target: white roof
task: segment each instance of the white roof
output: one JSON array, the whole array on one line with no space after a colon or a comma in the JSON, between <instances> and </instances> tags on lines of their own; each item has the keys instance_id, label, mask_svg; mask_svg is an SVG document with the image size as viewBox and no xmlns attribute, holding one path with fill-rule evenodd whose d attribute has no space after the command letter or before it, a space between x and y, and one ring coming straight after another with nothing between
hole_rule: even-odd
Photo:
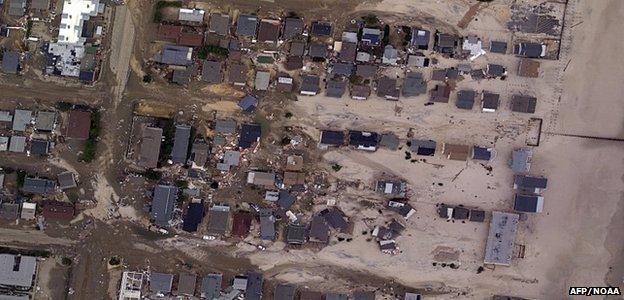
<instances>
[{"instance_id":1,"label":"white roof","mask_svg":"<svg viewBox=\"0 0 624 300\"><path fill-rule=\"evenodd\" d=\"M22 204L22 209L36 209L36 203L24 202Z\"/></svg>"},{"instance_id":2,"label":"white roof","mask_svg":"<svg viewBox=\"0 0 624 300\"><path fill-rule=\"evenodd\" d=\"M91 16L96 16L98 10L99 0L65 0L63 4L63 8L61 16L61 22L59 26L59 30L58 43L84 43L84 38L81 38L83 22L90 19Z\"/></svg>"},{"instance_id":3,"label":"white roof","mask_svg":"<svg viewBox=\"0 0 624 300\"><path fill-rule=\"evenodd\" d=\"M0 254L0 284L4 285L31 288L33 279L36 269L36 258L29 256L20 256L18 265L17 263L16 256L11 254Z\"/></svg>"}]
</instances>

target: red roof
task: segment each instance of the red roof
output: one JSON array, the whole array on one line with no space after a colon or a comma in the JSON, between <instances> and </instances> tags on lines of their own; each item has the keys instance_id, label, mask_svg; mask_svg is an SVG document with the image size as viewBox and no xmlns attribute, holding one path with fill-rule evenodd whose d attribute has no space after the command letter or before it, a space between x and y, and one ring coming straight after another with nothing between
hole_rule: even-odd
<instances>
[{"instance_id":1,"label":"red roof","mask_svg":"<svg viewBox=\"0 0 624 300\"><path fill-rule=\"evenodd\" d=\"M232 235L241 237L245 237L249 234L252 221L252 214L245 212L237 212L233 214L233 222Z\"/></svg>"},{"instance_id":2,"label":"red roof","mask_svg":"<svg viewBox=\"0 0 624 300\"><path fill-rule=\"evenodd\" d=\"M91 116L90 112L77 110L71 110L69 113L68 123L66 129L65 136L68 138L79 139L84 140L88 139L91 122Z\"/></svg>"},{"instance_id":3,"label":"red roof","mask_svg":"<svg viewBox=\"0 0 624 300\"><path fill-rule=\"evenodd\" d=\"M182 26L170 25L163 25L161 24L158 29L157 35L157 39L160 40L168 40L174 42L178 40L178 38L182 32L183 27Z\"/></svg>"},{"instance_id":4,"label":"red roof","mask_svg":"<svg viewBox=\"0 0 624 300\"><path fill-rule=\"evenodd\" d=\"M193 47L197 47L202 46L204 37L202 34L192 33L181 33L179 36L178 40L178 44L180 45Z\"/></svg>"},{"instance_id":5,"label":"red roof","mask_svg":"<svg viewBox=\"0 0 624 300\"><path fill-rule=\"evenodd\" d=\"M43 208L42 215L47 219L68 221L73 219L75 211L73 204L68 202L52 201L43 201Z\"/></svg>"}]
</instances>

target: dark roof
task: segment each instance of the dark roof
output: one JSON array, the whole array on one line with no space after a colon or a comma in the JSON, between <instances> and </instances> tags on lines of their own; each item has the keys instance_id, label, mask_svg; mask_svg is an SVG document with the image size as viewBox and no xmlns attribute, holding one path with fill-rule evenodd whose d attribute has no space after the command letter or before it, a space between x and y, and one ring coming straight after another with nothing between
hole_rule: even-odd
<instances>
[{"instance_id":1,"label":"dark roof","mask_svg":"<svg viewBox=\"0 0 624 300\"><path fill-rule=\"evenodd\" d=\"M327 56L327 46L323 44L314 43L310 43L309 48L308 55L313 58L320 58L325 59Z\"/></svg>"},{"instance_id":2,"label":"dark roof","mask_svg":"<svg viewBox=\"0 0 624 300\"><path fill-rule=\"evenodd\" d=\"M504 75L506 71L505 67L501 65L495 64L488 64L487 67L487 75L491 77L500 77Z\"/></svg>"},{"instance_id":3,"label":"dark roof","mask_svg":"<svg viewBox=\"0 0 624 300\"><path fill-rule=\"evenodd\" d=\"M18 74L20 53L15 51L5 51L3 55L2 62L2 72L9 74Z\"/></svg>"},{"instance_id":4,"label":"dark roof","mask_svg":"<svg viewBox=\"0 0 624 300\"><path fill-rule=\"evenodd\" d=\"M162 293L166 294L171 292L173 280L173 274L155 273L151 273L149 279L150 277L149 286L149 290L154 293Z\"/></svg>"},{"instance_id":5,"label":"dark roof","mask_svg":"<svg viewBox=\"0 0 624 300\"><path fill-rule=\"evenodd\" d=\"M347 84L346 81L338 80L331 80L327 81L326 92L327 97L340 98L345 94Z\"/></svg>"},{"instance_id":6,"label":"dark roof","mask_svg":"<svg viewBox=\"0 0 624 300\"><path fill-rule=\"evenodd\" d=\"M258 41L261 42L273 43L277 43L279 37L280 29L280 24L279 20L264 19L260 23L258 34Z\"/></svg>"},{"instance_id":7,"label":"dark roof","mask_svg":"<svg viewBox=\"0 0 624 300\"><path fill-rule=\"evenodd\" d=\"M192 75L193 73L193 69L189 67L190 68L180 69L175 69L173 72L171 82L174 83L181 85L184 85L189 83Z\"/></svg>"},{"instance_id":8,"label":"dark roof","mask_svg":"<svg viewBox=\"0 0 624 300\"><path fill-rule=\"evenodd\" d=\"M446 85L441 85L439 84L431 91L430 100L432 102L448 103L450 95L450 87Z\"/></svg>"},{"instance_id":9,"label":"dark roof","mask_svg":"<svg viewBox=\"0 0 624 300\"><path fill-rule=\"evenodd\" d=\"M523 56L531 58L539 58L541 57L543 45L539 43L521 43L514 46L514 53Z\"/></svg>"},{"instance_id":10,"label":"dark roof","mask_svg":"<svg viewBox=\"0 0 624 300\"><path fill-rule=\"evenodd\" d=\"M529 195L516 194L514 201L514 210L521 212L530 212L532 213L541 212L543 205L543 199L541 196Z\"/></svg>"},{"instance_id":11,"label":"dark roof","mask_svg":"<svg viewBox=\"0 0 624 300\"><path fill-rule=\"evenodd\" d=\"M453 212L453 216L451 216L455 219L460 220L468 219L469 215L469 209L463 207L457 206L458 207L454 207Z\"/></svg>"},{"instance_id":12,"label":"dark roof","mask_svg":"<svg viewBox=\"0 0 624 300\"><path fill-rule=\"evenodd\" d=\"M423 78L422 73L412 72L407 72L404 80L402 88L402 95L405 97L419 96L417 95L423 94L427 92L427 85Z\"/></svg>"},{"instance_id":13,"label":"dark roof","mask_svg":"<svg viewBox=\"0 0 624 300\"><path fill-rule=\"evenodd\" d=\"M370 95L371 89L370 91L370 86L366 85L352 85L350 89L350 93L352 98L355 98L361 100L362 98L367 99Z\"/></svg>"},{"instance_id":14,"label":"dark roof","mask_svg":"<svg viewBox=\"0 0 624 300\"><path fill-rule=\"evenodd\" d=\"M317 291L313 291L305 290L300 292L300 300L322 300L322 293Z\"/></svg>"},{"instance_id":15,"label":"dark roof","mask_svg":"<svg viewBox=\"0 0 624 300\"><path fill-rule=\"evenodd\" d=\"M321 131L321 133L320 144L329 145L340 146L344 144L344 132L340 131L336 131L324 130L325 131Z\"/></svg>"},{"instance_id":16,"label":"dark roof","mask_svg":"<svg viewBox=\"0 0 624 300\"><path fill-rule=\"evenodd\" d=\"M358 291L354 292L354 300L375 300L375 292L373 291Z\"/></svg>"},{"instance_id":17,"label":"dark roof","mask_svg":"<svg viewBox=\"0 0 624 300\"><path fill-rule=\"evenodd\" d=\"M474 159L481 160L489 161L491 159L492 155L492 153L490 149L489 148L474 146L473 149L473 154L472 158Z\"/></svg>"},{"instance_id":18,"label":"dark roof","mask_svg":"<svg viewBox=\"0 0 624 300\"><path fill-rule=\"evenodd\" d=\"M280 284L276 286L274 293L274 300L294 300L295 296L296 288L294 285L288 284Z\"/></svg>"},{"instance_id":19,"label":"dark roof","mask_svg":"<svg viewBox=\"0 0 624 300\"><path fill-rule=\"evenodd\" d=\"M19 216L20 208L20 204L16 203L6 203L6 202L0 204L0 218L10 220L14 220L18 218Z\"/></svg>"},{"instance_id":20,"label":"dark roof","mask_svg":"<svg viewBox=\"0 0 624 300\"><path fill-rule=\"evenodd\" d=\"M321 211L320 214L331 227L335 229L343 231L347 229L349 225L344 216L342 212L334 208L328 208Z\"/></svg>"},{"instance_id":21,"label":"dark roof","mask_svg":"<svg viewBox=\"0 0 624 300\"><path fill-rule=\"evenodd\" d=\"M208 274L203 277L202 281L201 290L201 296L207 299L214 299L219 297L222 283L222 274Z\"/></svg>"},{"instance_id":22,"label":"dark roof","mask_svg":"<svg viewBox=\"0 0 624 300\"><path fill-rule=\"evenodd\" d=\"M38 139L35 139L31 140L31 145L30 150L31 154L36 155L46 155L49 153L49 149L50 143L47 141Z\"/></svg>"},{"instance_id":23,"label":"dark roof","mask_svg":"<svg viewBox=\"0 0 624 300\"><path fill-rule=\"evenodd\" d=\"M326 243L329 241L329 227L324 218L324 217L317 215L312 218L310 224L309 235L310 239L316 241Z\"/></svg>"},{"instance_id":24,"label":"dark roof","mask_svg":"<svg viewBox=\"0 0 624 300\"><path fill-rule=\"evenodd\" d=\"M209 31L216 32L217 34L224 35L228 35L229 31L230 23L230 16L227 14L215 13L211 13L210 16L209 27Z\"/></svg>"},{"instance_id":25,"label":"dark roof","mask_svg":"<svg viewBox=\"0 0 624 300\"><path fill-rule=\"evenodd\" d=\"M491 41L490 46L490 50L492 53L496 53L505 54L507 51L507 42L497 41Z\"/></svg>"},{"instance_id":26,"label":"dark roof","mask_svg":"<svg viewBox=\"0 0 624 300\"><path fill-rule=\"evenodd\" d=\"M537 188L538 189L546 189L548 180L546 178L538 177L523 175L515 175L514 178L514 185L516 185L519 189L523 189L532 190Z\"/></svg>"},{"instance_id":27,"label":"dark roof","mask_svg":"<svg viewBox=\"0 0 624 300\"><path fill-rule=\"evenodd\" d=\"M511 109L513 112L530 113L535 113L537 99L534 97L518 95L514 95L513 97L512 95L512 104Z\"/></svg>"},{"instance_id":28,"label":"dark roof","mask_svg":"<svg viewBox=\"0 0 624 300\"><path fill-rule=\"evenodd\" d=\"M482 95L482 107L488 109L494 109L494 110L498 109L499 104L500 102L499 97L500 99L500 95L498 94L487 92L484 91Z\"/></svg>"},{"instance_id":29,"label":"dark roof","mask_svg":"<svg viewBox=\"0 0 624 300\"><path fill-rule=\"evenodd\" d=\"M434 69L431 74L431 80L438 81L445 81L447 76L447 70L445 69Z\"/></svg>"},{"instance_id":30,"label":"dark roof","mask_svg":"<svg viewBox=\"0 0 624 300\"><path fill-rule=\"evenodd\" d=\"M482 210L472 209L471 208L470 213L469 221L476 222L484 222L485 218L485 211Z\"/></svg>"},{"instance_id":31,"label":"dark roof","mask_svg":"<svg viewBox=\"0 0 624 300\"><path fill-rule=\"evenodd\" d=\"M378 70L379 69L377 65L358 64L356 68L356 75L357 75L363 78L374 78Z\"/></svg>"},{"instance_id":32,"label":"dark roof","mask_svg":"<svg viewBox=\"0 0 624 300\"><path fill-rule=\"evenodd\" d=\"M45 194L50 193L54 191L56 187L56 183L53 181L48 179L38 178L26 177L23 184L22 191L26 193L39 194Z\"/></svg>"},{"instance_id":33,"label":"dark roof","mask_svg":"<svg viewBox=\"0 0 624 300\"><path fill-rule=\"evenodd\" d=\"M247 74L248 70L247 67L243 64L238 63L234 63L229 66L228 81L231 83L242 84L246 84L247 78Z\"/></svg>"},{"instance_id":34,"label":"dark roof","mask_svg":"<svg viewBox=\"0 0 624 300\"><path fill-rule=\"evenodd\" d=\"M303 91L313 93L318 93L320 89L319 86L320 82L320 78L317 76L307 75L301 76L302 80L300 90Z\"/></svg>"},{"instance_id":35,"label":"dark roof","mask_svg":"<svg viewBox=\"0 0 624 300\"><path fill-rule=\"evenodd\" d=\"M191 127L183 125L176 125L173 147L171 154L173 163L178 163L185 164L187 159L188 149L191 132Z\"/></svg>"},{"instance_id":36,"label":"dark roof","mask_svg":"<svg viewBox=\"0 0 624 300\"><path fill-rule=\"evenodd\" d=\"M201 79L206 82L211 83L221 83L223 77L222 70L222 63L217 61L211 61L205 60L203 62Z\"/></svg>"},{"instance_id":37,"label":"dark roof","mask_svg":"<svg viewBox=\"0 0 624 300\"><path fill-rule=\"evenodd\" d=\"M460 90L457 95L458 97L456 102L456 106L459 108L468 110L472 109L474 104L474 100L476 96L476 92L472 90Z\"/></svg>"},{"instance_id":38,"label":"dark roof","mask_svg":"<svg viewBox=\"0 0 624 300\"><path fill-rule=\"evenodd\" d=\"M237 20L236 27L236 36L246 36L255 37L258 25L258 20L257 16L251 15L240 15Z\"/></svg>"},{"instance_id":39,"label":"dark roof","mask_svg":"<svg viewBox=\"0 0 624 300\"><path fill-rule=\"evenodd\" d=\"M247 278L247 285L245 293L245 299L252 300L260 300L262 296L263 280L263 274L255 272L249 272Z\"/></svg>"},{"instance_id":40,"label":"dark roof","mask_svg":"<svg viewBox=\"0 0 624 300\"><path fill-rule=\"evenodd\" d=\"M433 156L436 150L437 144L435 141L431 140L416 140L414 139L410 141L410 148L412 152L414 152L418 155L429 156Z\"/></svg>"},{"instance_id":41,"label":"dark roof","mask_svg":"<svg viewBox=\"0 0 624 300\"><path fill-rule=\"evenodd\" d=\"M435 44L437 48L437 51L448 53L453 51L457 44L458 38L458 37L453 35L440 33L437 33L436 38L436 42Z\"/></svg>"},{"instance_id":42,"label":"dark roof","mask_svg":"<svg viewBox=\"0 0 624 300\"><path fill-rule=\"evenodd\" d=\"M287 70L291 70L300 69L303 67L303 58L300 56L288 56L284 65L284 66Z\"/></svg>"},{"instance_id":43,"label":"dark roof","mask_svg":"<svg viewBox=\"0 0 624 300\"><path fill-rule=\"evenodd\" d=\"M303 30L304 24L303 20L300 18L286 18L284 23L284 27L283 38L286 39L290 39L298 36L302 34Z\"/></svg>"},{"instance_id":44,"label":"dark roof","mask_svg":"<svg viewBox=\"0 0 624 300\"><path fill-rule=\"evenodd\" d=\"M366 147L376 147L380 138L376 132L369 132L349 130L349 145L359 147L359 146Z\"/></svg>"},{"instance_id":45,"label":"dark roof","mask_svg":"<svg viewBox=\"0 0 624 300\"><path fill-rule=\"evenodd\" d=\"M331 24L327 23L319 22L314 22L313 24L312 22L311 34L314 36L330 36L332 31L332 27Z\"/></svg>"},{"instance_id":46,"label":"dark roof","mask_svg":"<svg viewBox=\"0 0 624 300\"><path fill-rule=\"evenodd\" d=\"M348 298L349 297L345 294L329 292L325 294L325 300L347 300Z\"/></svg>"},{"instance_id":47,"label":"dark roof","mask_svg":"<svg viewBox=\"0 0 624 300\"><path fill-rule=\"evenodd\" d=\"M241 124L241 133L239 138L238 147L245 149L250 148L254 143L258 142L261 136L261 126L258 124Z\"/></svg>"},{"instance_id":48,"label":"dark roof","mask_svg":"<svg viewBox=\"0 0 624 300\"><path fill-rule=\"evenodd\" d=\"M237 128L237 124L235 120L228 119L224 119L222 120L216 120L215 125L215 130L217 133L230 134L235 133Z\"/></svg>"},{"instance_id":49,"label":"dark roof","mask_svg":"<svg viewBox=\"0 0 624 300\"><path fill-rule=\"evenodd\" d=\"M397 234L401 234L404 230L405 228L406 227L397 221L394 218L390 224L388 224L388 228Z\"/></svg>"},{"instance_id":50,"label":"dark roof","mask_svg":"<svg viewBox=\"0 0 624 300\"><path fill-rule=\"evenodd\" d=\"M239 101L238 105L243 111L248 112L252 112L256 107L258 103L258 99L250 95L248 95L244 97Z\"/></svg>"},{"instance_id":51,"label":"dark roof","mask_svg":"<svg viewBox=\"0 0 624 300\"><path fill-rule=\"evenodd\" d=\"M307 230L306 226L298 224L289 224L286 229L286 239L287 243L292 244L301 244L305 243L306 240Z\"/></svg>"},{"instance_id":52,"label":"dark roof","mask_svg":"<svg viewBox=\"0 0 624 300\"><path fill-rule=\"evenodd\" d=\"M268 208L262 208L259 213L260 223L260 235L261 239L266 240L275 240L275 219L272 209Z\"/></svg>"},{"instance_id":53,"label":"dark roof","mask_svg":"<svg viewBox=\"0 0 624 300\"><path fill-rule=\"evenodd\" d=\"M387 134L382 134L379 145L386 147L391 150L397 150L399 146L400 142L399 138L393 133L385 133Z\"/></svg>"},{"instance_id":54,"label":"dark roof","mask_svg":"<svg viewBox=\"0 0 624 300\"><path fill-rule=\"evenodd\" d=\"M249 234L253 217L250 213L240 211L233 214L232 219L232 235L240 237L245 237Z\"/></svg>"},{"instance_id":55,"label":"dark roof","mask_svg":"<svg viewBox=\"0 0 624 300\"><path fill-rule=\"evenodd\" d=\"M178 199L178 188L174 186L159 185L155 188L152 202L152 206L151 210L150 215L156 225L163 226L169 226L169 222L173 217L173 213L175 205Z\"/></svg>"},{"instance_id":56,"label":"dark roof","mask_svg":"<svg viewBox=\"0 0 624 300\"><path fill-rule=\"evenodd\" d=\"M422 50L427 50L430 42L430 32L426 30L416 28L412 28L411 33L411 44Z\"/></svg>"},{"instance_id":57,"label":"dark roof","mask_svg":"<svg viewBox=\"0 0 624 300\"><path fill-rule=\"evenodd\" d=\"M183 223L182 230L189 232L196 232L199 224L200 224L204 216L204 206L202 202L191 202L188 207L187 212L184 218Z\"/></svg>"},{"instance_id":58,"label":"dark roof","mask_svg":"<svg viewBox=\"0 0 624 300\"><path fill-rule=\"evenodd\" d=\"M91 113L86 111L76 110L71 110L69 113L68 120L65 132L65 137L70 138L84 140L88 139L89 135L90 128L91 122Z\"/></svg>"},{"instance_id":59,"label":"dark roof","mask_svg":"<svg viewBox=\"0 0 624 300\"><path fill-rule=\"evenodd\" d=\"M384 97L388 99L398 99L399 97L399 89L395 86L397 85L397 81L396 79L385 76L379 79L377 83L377 95L380 97Z\"/></svg>"},{"instance_id":60,"label":"dark roof","mask_svg":"<svg viewBox=\"0 0 624 300\"><path fill-rule=\"evenodd\" d=\"M283 190L279 192L279 198L277 202L277 204L281 207L285 209L289 209L293 205L296 200L297 199L293 196L287 191Z\"/></svg>"},{"instance_id":61,"label":"dark roof","mask_svg":"<svg viewBox=\"0 0 624 300\"><path fill-rule=\"evenodd\" d=\"M81 70L78 77L79 79L80 80L89 83L87 82L92 82L95 80L96 72L89 70Z\"/></svg>"},{"instance_id":62,"label":"dark roof","mask_svg":"<svg viewBox=\"0 0 624 300\"><path fill-rule=\"evenodd\" d=\"M362 31L362 35L361 40L364 42L374 44L378 44L380 41L383 33L384 32L377 28L363 28Z\"/></svg>"},{"instance_id":63,"label":"dark roof","mask_svg":"<svg viewBox=\"0 0 624 300\"><path fill-rule=\"evenodd\" d=\"M352 73L353 75L354 66L352 63L348 63L338 62L332 65L331 71L331 75L341 75L349 77Z\"/></svg>"},{"instance_id":64,"label":"dark roof","mask_svg":"<svg viewBox=\"0 0 624 300\"><path fill-rule=\"evenodd\" d=\"M178 289L178 294L189 295L194 295L197 280L197 276L194 274L180 273L179 276L178 284L177 291Z\"/></svg>"},{"instance_id":65,"label":"dark roof","mask_svg":"<svg viewBox=\"0 0 624 300\"><path fill-rule=\"evenodd\" d=\"M354 62L356 58L357 50L357 43L343 42L342 45L338 58L342 61L349 62Z\"/></svg>"},{"instance_id":66,"label":"dark roof","mask_svg":"<svg viewBox=\"0 0 624 300\"><path fill-rule=\"evenodd\" d=\"M215 205L210 209L209 214L207 233L212 234L223 235L228 230L229 218L229 214L230 208L227 206L219 206Z\"/></svg>"},{"instance_id":67,"label":"dark roof","mask_svg":"<svg viewBox=\"0 0 624 300\"><path fill-rule=\"evenodd\" d=\"M76 185L75 176L73 172L69 171L65 171L57 175L57 180L59 184L59 188L63 190L64 189L72 188L77 186Z\"/></svg>"},{"instance_id":68,"label":"dark roof","mask_svg":"<svg viewBox=\"0 0 624 300\"><path fill-rule=\"evenodd\" d=\"M44 201L42 207L42 214L46 219L59 220L63 220L65 221L73 219L74 213L75 213L75 209L73 204L68 202L52 201Z\"/></svg>"}]
</instances>

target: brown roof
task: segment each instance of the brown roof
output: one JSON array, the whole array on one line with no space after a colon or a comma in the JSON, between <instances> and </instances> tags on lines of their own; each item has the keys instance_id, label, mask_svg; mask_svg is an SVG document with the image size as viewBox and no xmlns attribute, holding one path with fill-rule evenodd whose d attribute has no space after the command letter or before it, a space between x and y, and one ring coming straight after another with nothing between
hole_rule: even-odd
<instances>
[{"instance_id":1,"label":"brown roof","mask_svg":"<svg viewBox=\"0 0 624 300\"><path fill-rule=\"evenodd\" d=\"M285 186L301 185L305 183L305 175L304 173L294 172L285 172L284 174L284 178L283 182Z\"/></svg>"},{"instance_id":2,"label":"brown roof","mask_svg":"<svg viewBox=\"0 0 624 300\"><path fill-rule=\"evenodd\" d=\"M518 75L523 77L527 77L536 78L539 76L539 72L540 64L538 61L526 58L522 58L520 61L518 71Z\"/></svg>"},{"instance_id":3,"label":"brown roof","mask_svg":"<svg viewBox=\"0 0 624 300\"><path fill-rule=\"evenodd\" d=\"M296 155L291 155L287 157L285 169L289 171L299 171L303 168L304 160L302 156Z\"/></svg>"},{"instance_id":4,"label":"brown roof","mask_svg":"<svg viewBox=\"0 0 624 300\"><path fill-rule=\"evenodd\" d=\"M156 39L161 40L175 42L179 39L178 38L182 32L183 27L182 26L170 25L162 24L158 26L158 31L156 35Z\"/></svg>"},{"instance_id":5,"label":"brown roof","mask_svg":"<svg viewBox=\"0 0 624 300\"><path fill-rule=\"evenodd\" d=\"M366 85L355 85L350 88L351 97L354 98L368 98L370 95L370 87Z\"/></svg>"},{"instance_id":6,"label":"brown roof","mask_svg":"<svg viewBox=\"0 0 624 300\"><path fill-rule=\"evenodd\" d=\"M245 212L237 212L233 214L233 220L232 235L240 237L244 237L248 235L250 231L252 220L252 214Z\"/></svg>"},{"instance_id":7,"label":"brown roof","mask_svg":"<svg viewBox=\"0 0 624 300\"><path fill-rule=\"evenodd\" d=\"M228 79L230 83L241 84L243 85L246 84L247 78L247 71L248 71L246 66L242 64L235 63L230 65L229 70Z\"/></svg>"},{"instance_id":8,"label":"brown roof","mask_svg":"<svg viewBox=\"0 0 624 300\"><path fill-rule=\"evenodd\" d=\"M75 211L73 204L68 202L52 201L43 201L43 208L42 215L47 219L68 221L73 219Z\"/></svg>"},{"instance_id":9,"label":"brown roof","mask_svg":"<svg viewBox=\"0 0 624 300\"><path fill-rule=\"evenodd\" d=\"M445 143L443 146L443 155L449 159L453 160L466 161L468 158L470 154L470 146L466 145L451 144Z\"/></svg>"},{"instance_id":10,"label":"brown roof","mask_svg":"<svg viewBox=\"0 0 624 300\"><path fill-rule=\"evenodd\" d=\"M436 87L431 91L431 95L430 100L432 102L449 103L450 91L450 87L445 85L436 85Z\"/></svg>"},{"instance_id":11,"label":"brown roof","mask_svg":"<svg viewBox=\"0 0 624 300\"><path fill-rule=\"evenodd\" d=\"M273 43L277 43L278 37L279 39L280 24L279 20L262 20L259 27L258 36L258 41L261 42Z\"/></svg>"},{"instance_id":12,"label":"brown roof","mask_svg":"<svg viewBox=\"0 0 624 300\"><path fill-rule=\"evenodd\" d=\"M83 140L88 139L89 135L90 128L91 122L91 116L90 112L77 110L71 110L69 113L68 122L66 128L65 136L68 138Z\"/></svg>"},{"instance_id":13,"label":"brown roof","mask_svg":"<svg viewBox=\"0 0 624 300\"><path fill-rule=\"evenodd\" d=\"M284 65L287 70L291 70L300 69L303 67L303 58L299 56L289 56L286 61Z\"/></svg>"},{"instance_id":14,"label":"brown roof","mask_svg":"<svg viewBox=\"0 0 624 300\"><path fill-rule=\"evenodd\" d=\"M322 295L321 292L315 291L303 290L305 291L301 291L300 298L300 300L320 300L322 299Z\"/></svg>"},{"instance_id":15,"label":"brown roof","mask_svg":"<svg viewBox=\"0 0 624 300\"><path fill-rule=\"evenodd\" d=\"M197 47L202 46L204 37L203 34L193 33L181 33L179 36L177 44L187 46L193 47Z\"/></svg>"},{"instance_id":16,"label":"brown roof","mask_svg":"<svg viewBox=\"0 0 624 300\"><path fill-rule=\"evenodd\" d=\"M357 49L357 44L353 43L346 42L342 44L342 47L339 56L340 60L348 62L352 62L355 61L356 57Z\"/></svg>"}]
</instances>

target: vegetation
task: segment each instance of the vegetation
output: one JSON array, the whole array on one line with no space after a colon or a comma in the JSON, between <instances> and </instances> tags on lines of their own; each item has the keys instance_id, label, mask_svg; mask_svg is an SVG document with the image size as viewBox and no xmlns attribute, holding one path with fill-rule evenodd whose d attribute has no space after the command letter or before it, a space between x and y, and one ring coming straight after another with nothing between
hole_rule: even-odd
<instances>
[{"instance_id":1,"label":"vegetation","mask_svg":"<svg viewBox=\"0 0 624 300\"><path fill-rule=\"evenodd\" d=\"M18 187L22 187L24 183L26 175L26 172L23 170L17 170L17 183Z\"/></svg>"},{"instance_id":2,"label":"vegetation","mask_svg":"<svg viewBox=\"0 0 624 300\"><path fill-rule=\"evenodd\" d=\"M147 74L143 76L143 82L146 83L151 83L153 81L153 77L152 79L151 75Z\"/></svg>"},{"instance_id":3,"label":"vegetation","mask_svg":"<svg viewBox=\"0 0 624 300\"><path fill-rule=\"evenodd\" d=\"M154 169L150 169L146 171L141 175L150 180L154 180L156 181L161 179L162 177L162 173L158 171L152 170Z\"/></svg>"},{"instance_id":4,"label":"vegetation","mask_svg":"<svg viewBox=\"0 0 624 300\"><path fill-rule=\"evenodd\" d=\"M293 117L293 114L290 112L286 112L285 114L285 118L289 119Z\"/></svg>"},{"instance_id":5,"label":"vegetation","mask_svg":"<svg viewBox=\"0 0 624 300\"><path fill-rule=\"evenodd\" d=\"M50 251L37 249L18 249L0 246L0 254L7 254L18 255L33 256L47 258L51 255Z\"/></svg>"},{"instance_id":6,"label":"vegetation","mask_svg":"<svg viewBox=\"0 0 624 300\"><path fill-rule=\"evenodd\" d=\"M407 43L411 42L412 36L412 34L411 27L407 26L402 26L401 28L405 35L404 38L405 45L407 45Z\"/></svg>"},{"instance_id":7,"label":"vegetation","mask_svg":"<svg viewBox=\"0 0 624 300\"><path fill-rule=\"evenodd\" d=\"M338 164L334 164L333 166L332 164L332 169L336 172L340 171L342 168L342 166Z\"/></svg>"},{"instance_id":8,"label":"vegetation","mask_svg":"<svg viewBox=\"0 0 624 300\"><path fill-rule=\"evenodd\" d=\"M198 58L201 59L206 59L210 53L225 57L227 57L229 53L228 49L216 46L208 45L203 45L198 51Z\"/></svg>"},{"instance_id":9,"label":"vegetation","mask_svg":"<svg viewBox=\"0 0 624 300\"><path fill-rule=\"evenodd\" d=\"M55 104L56 108L61 111L66 111L70 110L73 106L73 104L68 102L60 101Z\"/></svg>"},{"instance_id":10,"label":"vegetation","mask_svg":"<svg viewBox=\"0 0 624 300\"><path fill-rule=\"evenodd\" d=\"M75 190L70 190L72 191L67 191L66 194L70 202L74 203L78 202L80 196L79 195Z\"/></svg>"},{"instance_id":11,"label":"vegetation","mask_svg":"<svg viewBox=\"0 0 624 300\"><path fill-rule=\"evenodd\" d=\"M109 259L109 264L113 266L119 265L121 263L121 259L117 256L114 256Z\"/></svg>"},{"instance_id":12,"label":"vegetation","mask_svg":"<svg viewBox=\"0 0 624 300\"><path fill-rule=\"evenodd\" d=\"M360 76L355 74L351 74L353 75L349 76L349 82L353 85L357 85L361 83L363 78Z\"/></svg>"},{"instance_id":13,"label":"vegetation","mask_svg":"<svg viewBox=\"0 0 624 300\"><path fill-rule=\"evenodd\" d=\"M97 109L91 112L91 121L89 133L89 137L86 142L84 150L82 156L82 161L89 163L95 159L96 150L100 132L101 128L100 127L100 113Z\"/></svg>"},{"instance_id":14,"label":"vegetation","mask_svg":"<svg viewBox=\"0 0 624 300\"><path fill-rule=\"evenodd\" d=\"M390 34L390 26L386 24L384 27L384 32L382 40L382 45L386 46L389 42Z\"/></svg>"},{"instance_id":15,"label":"vegetation","mask_svg":"<svg viewBox=\"0 0 624 300\"><path fill-rule=\"evenodd\" d=\"M167 119L163 127L163 131L164 141L161 146L160 157L159 161L162 163L168 160L170 156L173 149L175 130L175 125L173 119Z\"/></svg>"},{"instance_id":16,"label":"vegetation","mask_svg":"<svg viewBox=\"0 0 624 300\"><path fill-rule=\"evenodd\" d=\"M32 30L33 22L30 18L27 22L26 27L26 32L25 34L26 38L30 37L30 34Z\"/></svg>"},{"instance_id":17,"label":"vegetation","mask_svg":"<svg viewBox=\"0 0 624 300\"><path fill-rule=\"evenodd\" d=\"M182 190L188 188L188 181L184 180L177 180L175 183L178 188Z\"/></svg>"},{"instance_id":18,"label":"vegetation","mask_svg":"<svg viewBox=\"0 0 624 300\"><path fill-rule=\"evenodd\" d=\"M376 15L372 14L368 14L370 15L363 16L362 18L367 26L375 26L379 24L379 19Z\"/></svg>"},{"instance_id":19,"label":"vegetation","mask_svg":"<svg viewBox=\"0 0 624 300\"><path fill-rule=\"evenodd\" d=\"M162 9L168 7L175 7L179 8L183 6L183 2L179 1L158 1L155 6L154 15L153 19L155 23L159 23L162 22L163 18Z\"/></svg>"}]
</instances>

